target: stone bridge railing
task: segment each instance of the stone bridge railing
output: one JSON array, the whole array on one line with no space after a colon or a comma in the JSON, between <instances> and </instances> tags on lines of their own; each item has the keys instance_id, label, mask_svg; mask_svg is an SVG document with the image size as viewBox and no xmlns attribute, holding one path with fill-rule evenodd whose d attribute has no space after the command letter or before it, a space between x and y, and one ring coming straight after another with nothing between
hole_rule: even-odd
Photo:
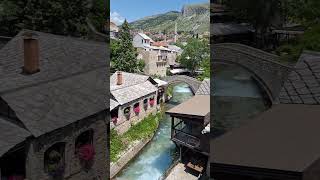
<instances>
[{"instance_id":1,"label":"stone bridge railing","mask_svg":"<svg viewBox=\"0 0 320 180\"><path fill-rule=\"evenodd\" d=\"M180 83L183 82L189 85L191 89L194 92L192 93L196 93L196 92L199 88L201 84L201 81L198 80L194 78L184 75L175 75L173 76L167 76L162 79L167 82L168 82L169 85L172 84Z\"/></svg>"},{"instance_id":2,"label":"stone bridge railing","mask_svg":"<svg viewBox=\"0 0 320 180\"><path fill-rule=\"evenodd\" d=\"M220 44L214 44L211 46L213 51L212 55L214 63L227 63L236 64L244 68L248 71L252 73L256 79L264 89L273 103L277 100L280 91L283 84L289 73L292 70L290 66L283 65L277 62L279 57L275 55L244 45L240 44L228 43L222 43Z\"/></svg>"}]
</instances>

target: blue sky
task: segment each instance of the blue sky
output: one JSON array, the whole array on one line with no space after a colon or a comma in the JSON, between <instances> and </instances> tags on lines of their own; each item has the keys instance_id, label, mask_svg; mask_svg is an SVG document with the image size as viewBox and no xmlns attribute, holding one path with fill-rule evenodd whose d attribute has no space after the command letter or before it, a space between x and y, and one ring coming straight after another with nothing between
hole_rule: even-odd
<instances>
[{"instance_id":1,"label":"blue sky","mask_svg":"<svg viewBox=\"0 0 320 180\"><path fill-rule=\"evenodd\" d=\"M110 16L111 20L115 22L116 24L120 24L124 21L125 17L129 22L148 16L163 13L170 11L180 11L183 5L186 4L209 2L209 0L112 0L110 1L111 5L111 9Z\"/></svg>"}]
</instances>

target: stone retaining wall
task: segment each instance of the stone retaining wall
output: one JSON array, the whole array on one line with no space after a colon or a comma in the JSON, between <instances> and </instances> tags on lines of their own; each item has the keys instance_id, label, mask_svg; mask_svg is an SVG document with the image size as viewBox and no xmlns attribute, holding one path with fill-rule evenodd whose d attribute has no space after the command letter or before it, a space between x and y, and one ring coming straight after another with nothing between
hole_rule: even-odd
<instances>
[{"instance_id":1,"label":"stone retaining wall","mask_svg":"<svg viewBox=\"0 0 320 180\"><path fill-rule=\"evenodd\" d=\"M130 162L141 150L151 141L153 137L149 137L151 138L144 139L136 143L127 151L121 157L116 163L112 163L110 167L110 177L111 179L115 177L115 175L116 175Z\"/></svg>"}]
</instances>

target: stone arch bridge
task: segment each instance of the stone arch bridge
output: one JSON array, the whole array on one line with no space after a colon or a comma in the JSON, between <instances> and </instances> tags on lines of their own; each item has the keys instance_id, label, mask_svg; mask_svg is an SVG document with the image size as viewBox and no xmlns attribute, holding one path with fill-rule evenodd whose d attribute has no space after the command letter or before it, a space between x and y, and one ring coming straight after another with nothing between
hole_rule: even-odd
<instances>
[{"instance_id":1,"label":"stone arch bridge","mask_svg":"<svg viewBox=\"0 0 320 180\"><path fill-rule=\"evenodd\" d=\"M215 44L211 45L212 49L212 53L213 63L234 64L238 65L245 69L249 72L253 74L254 79L256 79L261 87L263 88L269 97L271 103L276 103L281 89L284 82L290 72L291 72L292 68L288 66L278 63L278 56L265 52L261 50L244 45L240 44L228 43L222 43L220 44Z\"/></svg>"},{"instance_id":2,"label":"stone arch bridge","mask_svg":"<svg viewBox=\"0 0 320 180\"><path fill-rule=\"evenodd\" d=\"M184 75L175 75L173 76L167 76L162 79L167 82L168 82L169 85L173 84L182 83L182 82L188 84L193 93L195 94L196 92L199 88L202 82L194 78Z\"/></svg>"}]
</instances>

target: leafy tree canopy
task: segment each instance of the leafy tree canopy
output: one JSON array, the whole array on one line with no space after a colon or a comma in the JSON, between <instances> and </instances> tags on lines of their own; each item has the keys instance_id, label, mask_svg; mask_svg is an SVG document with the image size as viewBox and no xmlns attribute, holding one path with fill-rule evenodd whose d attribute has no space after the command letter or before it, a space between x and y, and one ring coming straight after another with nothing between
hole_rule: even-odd
<instances>
[{"instance_id":1,"label":"leafy tree canopy","mask_svg":"<svg viewBox=\"0 0 320 180\"><path fill-rule=\"evenodd\" d=\"M0 32L3 35L14 36L22 29L29 29L46 32L64 35L79 36L83 36L87 35L88 31L86 20L86 18L91 16L96 24L102 25L105 21L102 16L103 12L103 0L94 0L92 6L90 5L88 0L74 0L70 1L62 0L2 0L0 3L0 23L1 21Z\"/></svg>"},{"instance_id":2,"label":"leafy tree canopy","mask_svg":"<svg viewBox=\"0 0 320 180\"><path fill-rule=\"evenodd\" d=\"M178 61L183 65L190 70L192 75L194 75L196 70L198 70L206 59L208 60L210 56L209 42L205 40L195 39L197 38L191 38L183 49L183 53L178 57Z\"/></svg>"},{"instance_id":3,"label":"leafy tree canopy","mask_svg":"<svg viewBox=\"0 0 320 180\"><path fill-rule=\"evenodd\" d=\"M111 70L114 71L122 71L134 73L135 72L142 72L145 65L144 66L144 61L140 60L137 59L137 52L132 43L132 38L130 32L130 28L128 22L125 20L120 29L119 36L119 40L117 41L111 41Z\"/></svg>"}]
</instances>

